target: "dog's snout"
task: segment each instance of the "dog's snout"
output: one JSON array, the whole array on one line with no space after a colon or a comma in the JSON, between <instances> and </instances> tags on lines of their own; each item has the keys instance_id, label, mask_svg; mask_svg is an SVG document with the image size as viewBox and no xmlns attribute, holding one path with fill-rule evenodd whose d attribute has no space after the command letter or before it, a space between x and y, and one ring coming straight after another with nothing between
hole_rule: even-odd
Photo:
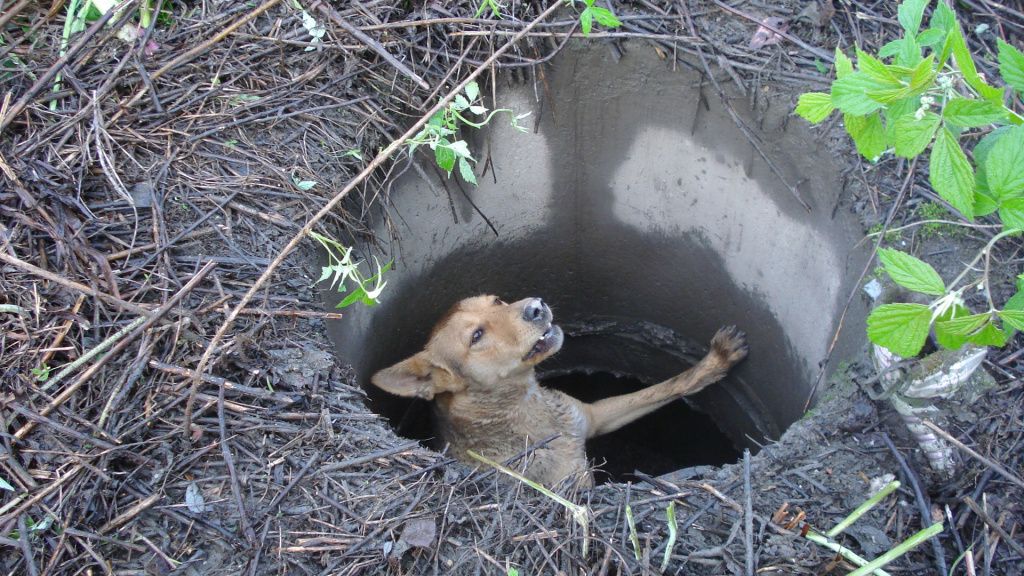
<instances>
[{"instance_id":1,"label":"dog's snout","mask_svg":"<svg viewBox=\"0 0 1024 576\"><path fill-rule=\"evenodd\" d=\"M550 320L550 310L541 298L534 298L527 302L523 310L523 319L529 322L546 322Z\"/></svg>"}]
</instances>

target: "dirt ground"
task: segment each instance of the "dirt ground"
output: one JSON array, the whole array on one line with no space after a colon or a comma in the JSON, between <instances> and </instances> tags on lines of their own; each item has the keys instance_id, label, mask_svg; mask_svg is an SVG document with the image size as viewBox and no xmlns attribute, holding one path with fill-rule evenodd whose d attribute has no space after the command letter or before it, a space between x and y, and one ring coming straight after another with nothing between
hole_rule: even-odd
<instances>
[{"instance_id":1,"label":"dirt ground","mask_svg":"<svg viewBox=\"0 0 1024 576\"><path fill-rule=\"evenodd\" d=\"M0 571L6 574L513 574L658 574L671 537L665 509L674 501L677 533L666 574L846 574L852 565L800 535L809 527L823 532L843 518L890 474L904 485L838 538L845 547L873 558L935 520L947 524L940 536L887 566L889 573L1024 574L1024 484L1024 404L1020 338L989 355L984 368L996 382L973 401L950 400L937 423L983 459L955 449L956 474L935 474L889 402L871 400L862 389L877 377L866 359L854 359L821 388L821 402L783 436L742 463L568 494L590 517L585 530L557 503L491 470L471 471L396 434L363 404L363 392L333 354L314 281L316 254L311 241L288 244L323 207L333 205L315 228L366 237L365 215L387 208L389 182L410 163L371 160L444 95L527 27L549 4L508 2L503 20L479 16L471 3L338 2L303 5L326 29L322 42L311 43L299 10L289 2L173 4L130 44L115 37L125 24L133 28L137 4L90 24L59 49L66 11L25 1L0 2L0 417L0 505ZM877 48L893 36L894 4L797 2L729 4L696 1L612 3L624 27L593 39L614 51L621 40L646 41L670 58L677 53L708 57L718 82L743 84L750 93L825 89L828 77L817 69L835 46ZM904 202L896 202L909 166L887 154L875 165L853 161L846 176L848 203L868 228L895 214L890 229L915 220L936 197L919 171ZM508 69L531 82L576 26L575 12L563 6L483 70ZM1021 46L1024 16L1009 3L968 0L958 6L975 53L991 56L996 36ZM899 240L946 272L988 240L985 230L904 232ZM779 16L808 48L788 41L754 50L747 45L760 17ZM854 156L837 120L819 130L840 154ZM1007 269L1019 268L1018 241L1011 239L996 260ZM363 170L370 175L347 190Z\"/></svg>"}]
</instances>

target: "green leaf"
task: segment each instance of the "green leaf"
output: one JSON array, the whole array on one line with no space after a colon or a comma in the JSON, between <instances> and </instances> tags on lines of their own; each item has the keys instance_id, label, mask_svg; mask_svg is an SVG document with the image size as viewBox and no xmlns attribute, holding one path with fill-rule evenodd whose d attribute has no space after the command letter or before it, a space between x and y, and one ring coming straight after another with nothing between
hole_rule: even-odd
<instances>
[{"instance_id":1,"label":"green leaf","mask_svg":"<svg viewBox=\"0 0 1024 576\"><path fill-rule=\"evenodd\" d=\"M470 81L466 86L464 90L467 99L471 102L475 101L479 97L480 91L478 83L474 81Z\"/></svg>"},{"instance_id":2,"label":"green leaf","mask_svg":"<svg viewBox=\"0 0 1024 576\"><path fill-rule=\"evenodd\" d=\"M895 59L896 63L902 66L913 67L922 61L921 52L921 48L913 36L906 36L900 46L900 50Z\"/></svg>"},{"instance_id":3,"label":"green leaf","mask_svg":"<svg viewBox=\"0 0 1024 576\"><path fill-rule=\"evenodd\" d=\"M959 26L955 26L950 33L948 42L954 59L961 71L966 82L985 99L1001 105L1003 100L1003 91L989 85L982 80L978 73L974 62Z\"/></svg>"},{"instance_id":4,"label":"green leaf","mask_svg":"<svg viewBox=\"0 0 1024 576\"><path fill-rule=\"evenodd\" d=\"M621 21L609 9L601 7L595 7L591 8L593 15L595 21L602 26L609 28L615 28L621 26Z\"/></svg>"},{"instance_id":5,"label":"green leaf","mask_svg":"<svg viewBox=\"0 0 1024 576\"><path fill-rule=\"evenodd\" d=\"M954 317L958 318L969 315L969 310L962 306L958 305L954 305L937 318L934 324L934 331L936 340L940 347L952 350L957 350L967 343L969 337L949 333L945 328L943 322L947 321Z\"/></svg>"},{"instance_id":6,"label":"green leaf","mask_svg":"<svg viewBox=\"0 0 1024 576\"><path fill-rule=\"evenodd\" d=\"M580 19L581 29L584 36L588 36L590 35L593 23L593 19L592 8L585 8L580 14Z\"/></svg>"},{"instance_id":7,"label":"green leaf","mask_svg":"<svg viewBox=\"0 0 1024 576\"><path fill-rule=\"evenodd\" d=\"M0 490L15 491L15 488L9 483L4 479L0 476Z\"/></svg>"},{"instance_id":8,"label":"green leaf","mask_svg":"<svg viewBox=\"0 0 1024 576\"><path fill-rule=\"evenodd\" d=\"M946 293L944 282L934 268L925 262L907 253L893 249L884 248L878 251L879 259L888 275L898 284L910 290L925 294L940 296Z\"/></svg>"},{"instance_id":9,"label":"green leaf","mask_svg":"<svg viewBox=\"0 0 1024 576\"><path fill-rule=\"evenodd\" d=\"M888 42L878 50L878 56L881 58L887 58L895 56L903 50L903 38L902 38Z\"/></svg>"},{"instance_id":10,"label":"green leaf","mask_svg":"<svg viewBox=\"0 0 1024 576\"><path fill-rule=\"evenodd\" d=\"M303 191L307 191L313 188L317 183L316 181L302 180L296 180L294 183L298 189Z\"/></svg>"},{"instance_id":11,"label":"green leaf","mask_svg":"<svg viewBox=\"0 0 1024 576\"><path fill-rule=\"evenodd\" d=\"M846 77L854 72L854 68L852 60L837 46L835 50L835 58L834 62L836 70L836 77L839 79Z\"/></svg>"},{"instance_id":12,"label":"green leaf","mask_svg":"<svg viewBox=\"0 0 1024 576\"><path fill-rule=\"evenodd\" d=\"M872 311L867 320L867 334L871 341L904 358L914 357L921 351L929 332L932 311L925 305L908 303L884 304Z\"/></svg>"},{"instance_id":13,"label":"green leaf","mask_svg":"<svg viewBox=\"0 0 1024 576\"><path fill-rule=\"evenodd\" d=\"M999 136L985 155L984 166L988 188L994 198L1001 200L1020 195L1024 190L1024 126L1015 126Z\"/></svg>"},{"instance_id":14,"label":"green leaf","mask_svg":"<svg viewBox=\"0 0 1024 576\"><path fill-rule=\"evenodd\" d=\"M468 100L461 94L457 94L454 99L450 106L456 111L461 111L467 109L470 105Z\"/></svg>"},{"instance_id":15,"label":"green leaf","mask_svg":"<svg viewBox=\"0 0 1024 576\"><path fill-rule=\"evenodd\" d=\"M986 216L995 212L999 207L998 202L993 198L981 190L982 182L978 182L979 189L975 191L974 208L974 213L976 217ZM977 175L979 180L983 173L980 170Z\"/></svg>"},{"instance_id":16,"label":"green leaf","mask_svg":"<svg viewBox=\"0 0 1024 576\"><path fill-rule=\"evenodd\" d=\"M910 77L910 87L913 91L913 95L918 95L928 89L932 88L937 74L934 68L934 54L929 54L927 58L921 60L913 70Z\"/></svg>"},{"instance_id":17,"label":"green leaf","mask_svg":"<svg viewBox=\"0 0 1024 576\"><path fill-rule=\"evenodd\" d=\"M905 0L898 6L898 20L902 28L906 31L908 35L914 36L918 33L925 9L931 0Z\"/></svg>"},{"instance_id":18,"label":"green leaf","mask_svg":"<svg viewBox=\"0 0 1024 576\"><path fill-rule=\"evenodd\" d=\"M1024 311L1018 310L1011 310L1005 309L998 312L998 314L1005 324L1010 326L1015 329L1024 331Z\"/></svg>"},{"instance_id":19,"label":"green leaf","mask_svg":"<svg viewBox=\"0 0 1024 576\"><path fill-rule=\"evenodd\" d=\"M1008 111L1001 105L985 100L971 99L956 97L947 102L943 111L943 117L952 124L967 128L984 126L1006 121Z\"/></svg>"},{"instance_id":20,"label":"green leaf","mask_svg":"<svg viewBox=\"0 0 1024 576\"><path fill-rule=\"evenodd\" d=\"M364 289L360 286L358 286L351 291L347 296L336 305L337 309L345 308L357 302L362 301L366 294Z\"/></svg>"},{"instance_id":21,"label":"green leaf","mask_svg":"<svg viewBox=\"0 0 1024 576\"><path fill-rule=\"evenodd\" d=\"M976 332L969 337L969 342L983 346L990 346L1001 347L1005 345L1008 340L1010 335L1004 330L998 327L994 323L989 322L980 330Z\"/></svg>"},{"instance_id":22,"label":"green leaf","mask_svg":"<svg viewBox=\"0 0 1024 576\"><path fill-rule=\"evenodd\" d=\"M940 1L937 4L933 12L930 22L930 28L940 30L947 33L955 26L956 22L955 14L949 6Z\"/></svg>"},{"instance_id":23,"label":"green leaf","mask_svg":"<svg viewBox=\"0 0 1024 576\"><path fill-rule=\"evenodd\" d=\"M919 121L913 113L895 119L893 132L895 155L906 158L914 158L923 152L931 142L940 123L940 117L932 112L926 112Z\"/></svg>"},{"instance_id":24,"label":"green leaf","mask_svg":"<svg viewBox=\"0 0 1024 576\"><path fill-rule=\"evenodd\" d=\"M857 49L856 52L858 67L860 71L871 78L880 82L884 85L889 85L898 86L900 83L898 76L891 70L889 66L867 53Z\"/></svg>"},{"instance_id":25,"label":"green leaf","mask_svg":"<svg viewBox=\"0 0 1024 576\"><path fill-rule=\"evenodd\" d=\"M1024 311L1024 274L1017 275L1016 284L1017 291L1004 305L1004 310L1009 310Z\"/></svg>"},{"instance_id":26,"label":"green leaf","mask_svg":"<svg viewBox=\"0 0 1024 576\"><path fill-rule=\"evenodd\" d=\"M870 98L867 92L885 89L887 86L863 72L854 72L834 81L831 88L831 96L833 105L837 108L846 113L857 115L863 115L868 114L883 107L883 104Z\"/></svg>"},{"instance_id":27,"label":"green leaf","mask_svg":"<svg viewBox=\"0 0 1024 576\"><path fill-rule=\"evenodd\" d=\"M459 158L458 165L460 174L465 181L476 186L477 182L471 163L465 158Z\"/></svg>"},{"instance_id":28,"label":"green leaf","mask_svg":"<svg viewBox=\"0 0 1024 576\"><path fill-rule=\"evenodd\" d=\"M947 30L935 28L929 28L918 35L916 39L919 45L925 47L931 47L942 44L945 40L948 34Z\"/></svg>"},{"instance_id":29,"label":"green leaf","mask_svg":"<svg viewBox=\"0 0 1024 576\"><path fill-rule=\"evenodd\" d=\"M956 139L944 126L938 133L932 148L930 159L929 174L930 182L937 193L968 219L973 219L973 207L975 180L973 169L959 145Z\"/></svg>"},{"instance_id":30,"label":"green leaf","mask_svg":"<svg viewBox=\"0 0 1024 576\"><path fill-rule=\"evenodd\" d=\"M468 147L468 144L464 141L460 140L451 143L448 147L456 156L460 158L464 158L473 159Z\"/></svg>"},{"instance_id":31,"label":"green leaf","mask_svg":"<svg viewBox=\"0 0 1024 576\"><path fill-rule=\"evenodd\" d=\"M1024 53L1001 39L998 39L998 57L1000 74L1005 82L1015 90L1019 92L1024 92Z\"/></svg>"},{"instance_id":32,"label":"green leaf","mask_svg":"<svg viewBox=\"0 0 1024 576\"><path fill-rule=\"evenodd\" d=\"M864 122L846 123L847 131L853 139L858 151L867 159L873 162L877 160L886 149L886 132L882 123L881 114L877 112L862 118Z\"/></svg>"},{"instance_id":33,"label":"green leaf","mask_svg":"<svg viewBox=\"0 0 1024 576\"><path fill-rule=\"evenodd\" d=\"M958 336L966 337L970 337L978 331L991 320L991 315L987 313L960 316L949 320L937 320L935 325L937 330L941 329L945 333Z\"/></svg>"},{"instance_id":34,"label":"green leaf","mask_svg":"<svg viewBox=\"0 0 1024 576\"><path fill-rule=\"evenodd\" d=\"M1010 198L1002 201L999 205L998 211L1000 219L1005 227L1012 229L1024 229L1024 198Z\"/></svg>"},{"instance_id":35,"label":"green leaf","mask_svg":"<svg viewBox=\"0 0 1024 576\"><path fill-rule=\"evenodd\" d=\"M820 123L830 115L834 109L832 103L830 94L818 92L808 92L800 95L795 112L803 118L813 124Z\"/></svg>"},{"instance_id":36,"label":"green leaf","mask_svg":"<svg viewBox=\"0 0 1024 576\"><path fill-rule=\"evenodd\" d=\"M450 144L447 140L442 139L435 148L435 160L438 166L444 170L450 175L454 167L456 159L456 155L454 151L449 148Z\"/></svg>"}]
</instances>

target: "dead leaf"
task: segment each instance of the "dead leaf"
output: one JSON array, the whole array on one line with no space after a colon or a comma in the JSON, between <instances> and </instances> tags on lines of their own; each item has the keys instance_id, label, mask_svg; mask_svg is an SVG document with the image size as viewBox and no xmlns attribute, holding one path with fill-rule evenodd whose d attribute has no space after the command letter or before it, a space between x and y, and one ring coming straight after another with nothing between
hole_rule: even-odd
<instances>
[{"instance_id":1,"label":"dead leaf","mask_svg":"<svg viewBox=\"0 0 1024 576\"><path fill-rule=\"evenodd\" d=\"M431 546L436 536L436 524L433 517L419 518L409 520L406 524L398 541L406 543L410 547L414 547L427 548Z\"/></svg>"},{"instance_id":2,"label":"dead leaf","mask_svg":"<svg viewBox=\"0 0 1024 576\"><path fill-rule=\"evenodd\" d=\"M768 26L785 33L788 29L788 25L785 20L779 17L767 17L762 20L760 25L752 37L749 45L750 49L757 50L765 46L779 44L783 37L768 28Z\"/></svg>"}]
</instances>

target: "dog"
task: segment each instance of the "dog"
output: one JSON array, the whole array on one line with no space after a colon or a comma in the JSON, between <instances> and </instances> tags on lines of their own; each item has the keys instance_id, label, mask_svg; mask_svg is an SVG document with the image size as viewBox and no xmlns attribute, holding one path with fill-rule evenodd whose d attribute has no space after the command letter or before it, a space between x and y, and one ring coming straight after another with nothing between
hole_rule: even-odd
<instances>
[{"instance_id":1,"label":"dog","mask_svg":"<svg viewBox=\"0 0 1024 576\"><path fill-rule=\"evenodd\" d=\"M572 476L580 473L583 485L593 485L585 452L586 439L614 431L678 398L695 393L718 381L748 354L745 334L734 327L721 328L712 339L709 353L693 367L667 381L630 393L586 404L564 393L539 386L534 367L559 351L565 338L562 329L553 323L552 309L539 298L527 298L510 304L492 295L467 298L455 304L435 326L423 351L372 375L372 384L390 393L407 397L418 397L433 401L439 434L455 458L468 464L478 464L467 452L473 451L500 463L516 456L530 445L553 436L552 440L534 451L525 468L524 476L551 487Z\"/></svg>"}]
</instances>

